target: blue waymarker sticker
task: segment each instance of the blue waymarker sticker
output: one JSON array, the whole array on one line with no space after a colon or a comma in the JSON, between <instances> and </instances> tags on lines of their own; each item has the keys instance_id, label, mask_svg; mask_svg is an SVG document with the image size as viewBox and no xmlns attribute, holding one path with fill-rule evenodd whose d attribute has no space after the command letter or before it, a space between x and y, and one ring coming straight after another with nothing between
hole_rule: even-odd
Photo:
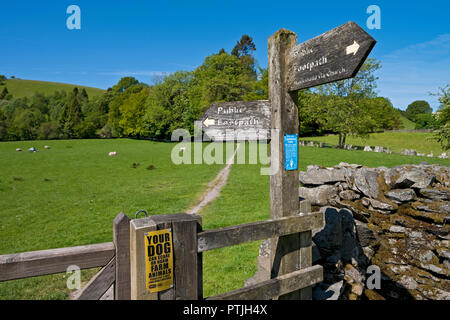
<instances>
[{"instance_id":1,"label":"blue waymarker sticker","mask_svg":"<svg viewBox=\"0 0 450 320\"><path fill-rule=\"evenodd\" d=\"M284 168L286 170L297 170L298 168L298 138L297 134L286 134L288 135L284 135L284 157L285 155Z\"/></svg>"}]
</instances>

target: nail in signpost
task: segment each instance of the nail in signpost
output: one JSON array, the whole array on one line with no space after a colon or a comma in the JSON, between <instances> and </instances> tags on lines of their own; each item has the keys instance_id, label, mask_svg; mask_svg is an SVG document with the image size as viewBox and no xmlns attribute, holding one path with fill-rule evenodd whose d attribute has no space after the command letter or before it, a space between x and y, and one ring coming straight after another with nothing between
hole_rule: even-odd
<instances>
[{"instance_id":1,"label":"nail in signpost","mask_svg":"<svg viewBox=\"0 0 450 320\"><path fill-rule=\"evenodd\" d=\"M283 28L269 38L268 44L269 50L269 96L271 115L271 128L279 131L276 137L272 137L271 144L271 164L278 164L277 168L283 168L270 176L270 189L271 219L308 213L300 211L300 205L298 191L299 184L298 163L298 130L299 124L297 102L297 91L336 81L354 77L377 42L356 24L349 22L315 38L298 45L296 34ZM270 277L272 278L312 266L312 234L310 230L301 233L270 239ZM310 300L312 296L312 287L308 287L279 297L281 299L295 299Z\"/></svg>"}]
</instances>

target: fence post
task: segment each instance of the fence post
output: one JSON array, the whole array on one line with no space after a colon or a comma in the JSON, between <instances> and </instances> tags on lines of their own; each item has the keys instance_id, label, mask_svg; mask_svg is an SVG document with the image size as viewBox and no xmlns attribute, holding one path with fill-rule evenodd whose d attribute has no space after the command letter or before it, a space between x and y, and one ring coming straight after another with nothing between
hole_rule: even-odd
<instances>
[{"instance_id":1,"label":"fence post","mask_svg":"<svg viewBox=\"0 0 450 320\"><path fill-rule=\"evenodd\" d=\"M130 273L130 220L126 215L121 212L115 218L113 222L113 236L116 253L115 275L114 298L116 300L130 300L130 280L131 282Z\"/></svg>"},{"instance_id":2,"label":"fence post","mask_svg":"<svg viewBox=\"0 0 450 320\"><path fill-rule=\"evenodd\" d=\"M297 43L297 34L282 28L268 39L269 55L269 97L272 117L271 128L278 131L278 135L272 135L271 146L271 166L279 169L270 176L271 219L275 219L299 214L300 208L298 193L299 182L298 163L296 170L285 170L284 165L285 154L284 145L284 135L289 134L298 134L297 92L288 93L287 76L289 65L289 52ZM308 256L308 248L311 244L310 232L295 234L270 239L271 278L298 270L310 266ZM282 299L310 299L310 289L306 288L278 297Z\"/></svg>"},{"instance_id":3,"label":"fence post","mask_svg":"<svg viewBox=\"0 0 450 320\"><path fill-rule=\"evenodd\" d=\"M131 285L132 299L177 300L194 300L203 298L202 279L202 255L198 252L197 237L197 233L201 231L201 217L193 214L170 214L168 215L156 215L141 219L132 220L130 224L131 262ZM147 294L145 288L146 284L144 236L146 232L165 229L171 229L172 233L173 247L173 255L174 287L170 289L157 293Z\"/></svg>"}]
</instances>

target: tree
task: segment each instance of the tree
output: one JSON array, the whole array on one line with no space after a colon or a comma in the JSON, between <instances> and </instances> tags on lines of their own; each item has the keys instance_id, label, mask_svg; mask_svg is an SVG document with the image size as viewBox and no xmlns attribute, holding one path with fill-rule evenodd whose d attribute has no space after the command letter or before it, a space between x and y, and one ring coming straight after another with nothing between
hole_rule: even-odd
<instances>
[{"instance_id":1,"label":"tree","mask_svg":"<svg viewBox=\"0 0 450 320\"><path fill-rule=\"evenodd\" d=\"M311 113L315 118L309 120L310 123L320 124L324 126L323 130L331 130L339 135L339 146L344 148L347 135L366 136L377 124L368 112L368 99L372 99L376 97L376 82L377 78L374 73L381 68L381 64L373 58L368 58L354 78L339 81L323 85L311 90L312 94L317 95L317 98L309 98L306 104L310 110L315 110ZM299 101L299 106L304 105L303 101ZM299 116L302 114L300 110Z\"/></svg>"},{"instance_id":2,"label":"tree","mask_svg":"<svg viewBox=\"0 0 450 320\"><path fill-rule=\"evenodd\" d=\"M7 80L6 76L2 75L0 75L0 85L4 85L5 81Z\"/></svg>"},{"instance_id":3,"label":"tree","mask_svg":"<svg viewBox=\"0 0 450 320\"><path fill-rule=\"evenodd\" d=\"M252 77L256 80L255 61L252 51L256 51L256 47L251 37L245 34L241 38L236 44L231 53L231 54L239 59L245 71ZM219 54L223 52L221 51Z\"/></svg>"},{"instance_id":4,"label":"tree","mask_svg":"<svg viewBox=\"0 0 450 320\"><path fill-rule=\"evenodd\" d=\"M252 90L252 85L256 79L248 71L247 67L241 63L238 57L229 54L225 52L220 54L208 56L202 65L195 70L193 76L193 81L200 91L202 96L202 106L206 108L213 102L234 101L243 100L243 97Z\"/></svg>"},{"instance_id":5,"label":"tree","mask_svg":"<svg viewBox=\"0 0 450 320\"><path fill-rule=\"evenodd\" d=\"M253 44L253 39L249 36L245 34L241 37L240 41L237 41L237 42L231 53L233 55L237 57L246 56L251 55L251 51L255 51L256 49L254 42Z\"/></svg>"},{"instance_id":6,"label":"tree","mask_svg":"<svg viewBox=\"0 0 450 320\"><path fill-rule=\"evenodd\" d=\"M112 87L112 91L113 91L117 93L121 93L123 92L130 87L134 85L139 84L139 81L133 77L124 77L120 79L120 80L117 84Z\"/></svg>"},{"instance_id":7,"label":"tree","mask_svg":"<svg viewBox=\"0 0 450 320\"><path fill-rule=\"evenodd\" d=\"M9 100L13 97L12 96L9 92L7 88L8 87L4 87L2 91L0 93L0 100Z\"/></svg>"},{"instance_id":8,"label":"tree","mask_svg":"<svg viewBox=\"0 0 450 320\"><path fill-rule=\"evenodd\" d=\"M76 137L76 129L80 124L83 120L83 116L81 106L78 95L79 95L79 91L77 87L75 87L72 93L68 96L60 117L59 121L62 133L67 138L71 138Z\"/></svg>"},{"instance_id":9,"label":"tree","mask_svg":"<svg viewBox=\"0 0 450 320\"><path fill-rule=\"evenodd\" d=\"M437 96L440 103L439 109L437 113L437 124L438 128L436 132L434 137L440 144L443 149L446 150L450 149L450 85L445 86L447 87L440 88L438 93L433 94Z\"/></svg>"},{"instance_id":10,"label":"tree","mask_svg":"<svg viewBox=\"0 0 450 320\"><path fill-rule=\"evenodd\" d=\"M421 100L417 100L419 101L415 101L409 105L408 106L405 112L407 118L412 121L415 122L415 117L420 114L431 114L432 112L433 111L428 102Z\"/></svg>"}]
</instances>

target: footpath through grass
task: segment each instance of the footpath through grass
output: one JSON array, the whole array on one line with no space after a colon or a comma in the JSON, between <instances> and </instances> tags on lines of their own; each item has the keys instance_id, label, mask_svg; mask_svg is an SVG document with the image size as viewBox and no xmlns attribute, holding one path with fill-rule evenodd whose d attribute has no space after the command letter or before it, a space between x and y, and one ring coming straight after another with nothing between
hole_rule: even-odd
<instances>
[{"instance_id":1,"label":"footpath through grass","mask_svg":"<svg viewBox=\"0 0 450 320\"><path fill-rule=\"evenodd\" d=\"M112 220L121 211L133 218L136 211L143 209L152 214L163 214L183 212L195 203L197 198L207 188L207 183L215 177L223 165L174 165L171 160L171 151L175 144L123 139L113 140L28 141L27 142L0 142L0 254L5 254L54 248L75 246L112 241ZM68 293L63 275L55 275L0 283L0 299L65 299ZM40 151L32 154L26 150L33 146ZM118 156L108 157L110 151L118 151ZM16 152L15 148L23 148L23 152ZM44 149L44 145L52 146L49 150Z\"/></svg>"},{"instance_id":2,"label":"footpath through grass","mask_svg":"<svg viewBox=\"0 0 450 320\"><path fill-rule=\"evenodd\" d=\"M348 144L362 146L380 146L389 148L396 153L401 153L403 149L414 149L418 152L427 155L432 152L436 158L444 152L437 141L433 139L433 133L407 132L385 132L383 133L378 133L370 134L369 138L367 139L349 136L346 142ZM300 138L303 140L323 142L334 145L338 145L338 135L328 135L328 136ZM425 161L429 158L424 157Z\"/></svg>"}]
</instances>

